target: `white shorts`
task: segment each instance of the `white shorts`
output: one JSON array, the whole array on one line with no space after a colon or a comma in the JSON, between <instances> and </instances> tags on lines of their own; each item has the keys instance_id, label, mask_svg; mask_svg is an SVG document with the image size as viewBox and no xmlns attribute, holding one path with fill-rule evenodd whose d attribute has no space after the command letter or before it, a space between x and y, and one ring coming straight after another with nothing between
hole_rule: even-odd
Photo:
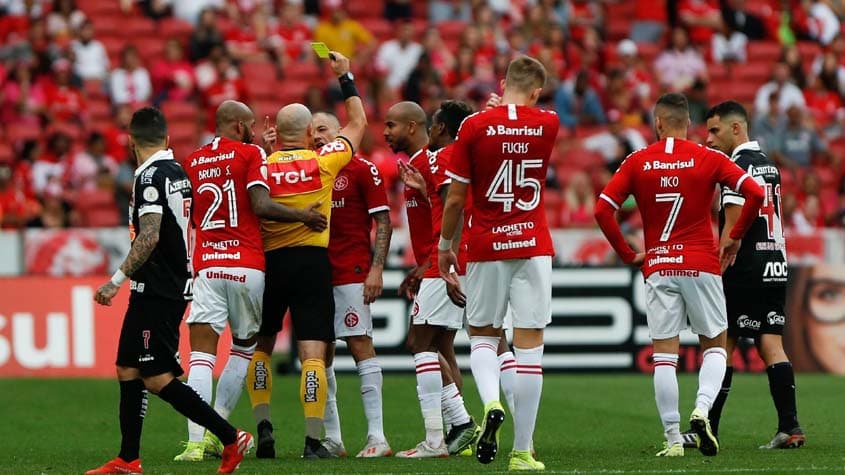
<instances>
[{"instance_id":1,"label":"white shorts","mask_svg":"<svg viewBox=\"0 0 845 475\"><path fill-rule=\"evenodd\" d=\"M365 305L363 295L364 283L351 283L333 287L335 307L334 330L336 339L342 339L346 337L363 335L372 336L372 319L369 305Z\"/></svg>"},{"instance_id":2,"label":"white shorts","mask_svg":"<svg viewBox=\"0 0 845 475\"><path fill-rule=\"evenodd\" d=\"M454 304L448 296L446 288L446 282L441 278L425 278L421 281L419 290L413 303L411 315L413 325L425 325L440 326L455 330L462 329L464 310Z\"/></svg>"},{"instance_id":3,"label":"white shorts","mask_svg":"<svg viewBox=\"0 0 845 475\"><path fill-rule=\"evenodd\" d=\"M645 284L647 322L652 339L668 339L679 335L682 330L689 328L694 333L711 339L727 329L726 307L721 276L698 271L696 276L676 275L668 276L655 272L646 279Z\"/></svg>"},{"instance_id":4,"label":"white shorts","mask_svg":"<svg viewBox=\"0 0 845 475\"><path fill-rule=\"evenodd\" d=\"M536 256L529 259L519 259L468 263L466 292L467 296L467 318L469 325L477 327L491 326L502 329L507 314L512 312L512 328L543 329L551 322L551 287L552 261L550 256Z\"/></svg>"},{"instance_id":5,"label":"white shorts","mask_svg":"<svg viewBox=\"0 0 845 475\"><path fill-rule=\"evenodd\" d=\"M200 271L193 282L193 301L186 323L208 323L219 335L223 332L228 320L234 339L248 339L256 334L261 324L265 278L264 272L255 269L235 267L212 267Z\"/></svg>"}]
</instances>

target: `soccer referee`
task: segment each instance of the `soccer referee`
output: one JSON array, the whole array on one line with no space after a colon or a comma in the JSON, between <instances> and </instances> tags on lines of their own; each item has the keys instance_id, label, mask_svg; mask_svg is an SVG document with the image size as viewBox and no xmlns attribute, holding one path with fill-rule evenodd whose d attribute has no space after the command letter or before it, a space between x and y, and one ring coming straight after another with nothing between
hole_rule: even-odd
<instances>
[{"instance_id":1,"label":"soccer referee","mask_svg":"<svg viewBox=\"0 0 845 475\"><path fill-rule=\"evenodd\" d=\"M328 254L329 230L315 232L300 223L286 223L262 221L266 262L263 320L258 335L257 348L249 367L247 386L258 426L259 439L257 457L273 458L275 453L270 416L271 377L270 356L285 313L290 310L302 368L300 393L305 417L305 441L303 458L328 458L333 457L320 442L327 396L325 357L328 344L334 341L334 306L331 267ZM301 208L315 202L321 203L318 211L330 218L332 192L335 177L350 161L366 130L367 122L363 106L349 71L349 60L338 52L331 52L331 68L337 74L344 97L349 121L335 140L313 151L311 112L303 104L290 104L279 110L276 119L276 135L281 149L268 157L268 179L273 199L284 205Z\"/></svg>"}]
</instances>

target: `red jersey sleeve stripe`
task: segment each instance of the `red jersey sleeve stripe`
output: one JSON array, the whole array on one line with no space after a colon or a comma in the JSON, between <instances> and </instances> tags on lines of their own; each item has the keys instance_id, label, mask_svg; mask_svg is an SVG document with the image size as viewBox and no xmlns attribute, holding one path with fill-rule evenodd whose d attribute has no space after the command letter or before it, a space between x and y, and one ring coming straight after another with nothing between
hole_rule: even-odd
<instances>
[{"instance_id":1,"label":"red jersey sleeve stripe","mask_svg":"<svg viewBox=\"0 0 845 475\"><path fill-rule=\"evenodd\" d=\"M256 180L247 184L247 189L248 189L254 186L262 186L269 190L271 190L269 186L266 182L258 180Z\"/></svg>"},{"instance_id":2,"label":"red jersey sleeve stripe","mask_svg":"<svg viewBox=\"0 0 845 475\"><path fill-rule=\"evenodd\" d=\"M741 176L737 182L735 187L734 188L735 191L739 192L743 182L751 176L746 173Z\"/></svg>"},{"instance_id":3,"label":"red jersey sleeve stripe","mask_svg":"<svg viewBox=\"0 0 845 475\"><path fill-rule=\"evenodd\" d=\"M621 206L614 201L608 196L606 194L602 193L601 195L600 193L600 198L604 200L610 204L614 209L619 210Z\"/></svg>"},{"instance_id":4,"label":"red jersey sleeve stripe","mask_svg":"<svg viewBox=\"0 0 845 475\"><path fill-rule=\"evenodd\" d=\"M446 175L455 180L462 183L469 184L471 183L471 179L458 175L450 171L446 171Z\"/></svg>"},{"instance_id":5,"label":"red jersey sleeve stripe","mask_svg":"<svg viewBox=\"0 0 845 475\"><path fill-rule=\"evenodd\" d=\"M368 211L369 214L373 214L384 211L388 211L390 210L389 206L384 205L386 206L379 206L372 208L371 207Z\"/></svg>"}]
</instances>

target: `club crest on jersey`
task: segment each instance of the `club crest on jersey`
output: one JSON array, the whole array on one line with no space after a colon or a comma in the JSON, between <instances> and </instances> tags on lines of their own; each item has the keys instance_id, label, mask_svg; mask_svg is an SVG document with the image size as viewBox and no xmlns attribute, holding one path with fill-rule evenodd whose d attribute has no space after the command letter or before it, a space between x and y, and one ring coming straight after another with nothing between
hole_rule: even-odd
<instances>
[{"instance_id":1,"label":"club crest on jersey","mask_svg":"<svg viewBox=\"0 0 845 475\"><path fill-rule=\"evenodd\" d=\"M359 322L359 317L351 306L347 311L347 312L344 318L344 323L346 327L351 328L355 327Z\"/></svg>"},{"instance_id":2,"label":"club crest on jersey","mask_svg":"<svg viewBox=\"0 0 845 475\"><path fill-rule=\"evenodd\" d=\"M145 200L151 202L157 201L159 197L158 190L153 186L149 186L144 189L142 194Z\"/></svg>"},{"instance_id":3,"label":"club crest on jersey","mask_svg":"<svg viewBox=\"0 0 845 475\"><path fill-rule=\"evenodd\" d=\"M420 310L419 305L415 300L412 311L412 317L416 317L419 313Z\"/></svg>"},{"instance_id":4,"label":"club crest on jersey","mask_svg":"<svg viewBox=\"0 0 845 475\"><path fill-rule=\"evenodd\" d=\"M344 175L340 175L335 179L334 186L334 190L338 191L342 191L346 189L348 187L349 183L348 177Z\"/></svg>"}]
</instances>

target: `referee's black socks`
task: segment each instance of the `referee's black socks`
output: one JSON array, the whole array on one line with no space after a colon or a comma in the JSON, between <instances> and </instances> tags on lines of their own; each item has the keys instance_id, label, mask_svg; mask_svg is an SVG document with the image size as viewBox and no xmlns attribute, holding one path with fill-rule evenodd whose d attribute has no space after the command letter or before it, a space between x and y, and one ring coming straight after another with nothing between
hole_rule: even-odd
<instances>
[{"instance_id":1,"label":"referee's black socks","mask_svg":"<svg viewBox=\"0 0 845 475\"><path fill-rule=\"evenodd\" d=\"M147 392L141 379L125 381L119 381L120 389L119 416L121 435L121 446L119 455L124 461L131 462L139 458L139 452L142 426L147 406Z\"/></svg>"},{"instance_id":2,"label":"referee's black socks","mask_svg":"<svg viewBox=\"0 0 845 475\"><path fill-rule=\"evenodd\" d=\"M727 366L721 387L713 404L708 415L708 416L713 434L718 437L719 424L723 408L727 399L731 388L733 372L733 366Z\"/></svg>"},{"instance_id":3,"label":"referee's black socks","mask_svg":"<svg viewBox=\"0 0 845 475\"><path fill-rule=\"evenodd\" d=\"M159 397L167 402L183 415L192 421L206 428L221 440L224 445L228 445L236 441L237 433L236 429L224 419L189 386L174 378L170 383L163 387L159 393Z\"/></svg>"},{"instance_id":4,"label":"referee's black socks","mask_svg":"<svg viewBox=\"0 0 845 475\"><path fill-rule=\"evenodd\" d=\"M777 363L767 367L767 371L771 395L778 414L778 431L787 433L799 426L797 415L795 383L793 367L789 361L785 362Z\"/></svg>"}]
</instances>

